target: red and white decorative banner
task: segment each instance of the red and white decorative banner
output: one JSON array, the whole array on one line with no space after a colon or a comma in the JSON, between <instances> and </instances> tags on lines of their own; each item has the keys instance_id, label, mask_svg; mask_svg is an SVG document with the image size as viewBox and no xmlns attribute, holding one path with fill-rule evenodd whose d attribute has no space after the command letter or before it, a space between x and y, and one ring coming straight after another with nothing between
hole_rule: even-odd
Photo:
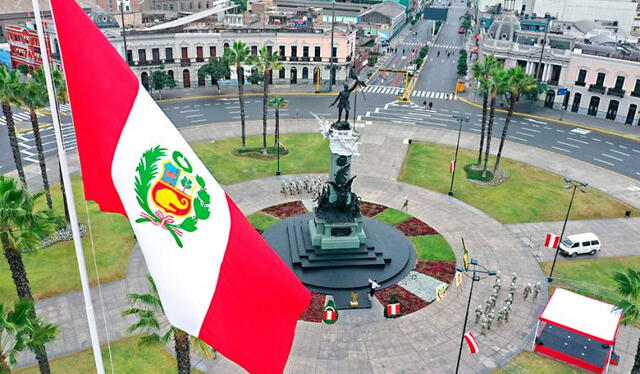
<instances>
[{"instance_id":1,"label":"red and white decorative banner","mask_svg":"<svg viewBox=\"0 0 640 374\"><path fill-rule=\"evenodd\" d=\"M464 335L464 338L469 347L471 354L473 354L477 353L479 349L477 341L471 330Z\"/></svg>"},{"instance_id":2,"label":"red and white decorative banner","mask_svg":"<svg viewBox=\"0 0 640 374\"><path fill-rule=\"evenodd\" d=\"M393 304L389 304L386 306L387 310L387 315L390 316L395 316L399 314L400 312L400 305L399 303L395 303Z\"/></svg>"},{"instance_id":3,"label":"red and white decorative banner","mask_svg":"<svg viewBox=\"0 0 640 374\"><path fill-rule=\"evenodd\" d=\"M554 249L558 247L560 239L560 237L556 235L549 233L547 233L544 245L549 248Z\"/></svg>"},{"instance_id":4,"label":"red and white decorative banner","mask_svg":"<svg viewBox=\"0 0 640 374\"><path fill-rule=\"evenodd\" d=\"M454 160L453 159L450 163L449 168L449 172L452 173L455 171L456 165L456 161Z\"/></svg>"},{"instance_id":5,"label":"red and white decorative banner","mask_svg":"<svg viewBox=\"0 0 640 374\"><path fill-rule=\"evenodd\" d=\"M337 317L335 310L324 310L323 313L323 320L330 321L336 321Z\"/></svg>"}]
</instances>

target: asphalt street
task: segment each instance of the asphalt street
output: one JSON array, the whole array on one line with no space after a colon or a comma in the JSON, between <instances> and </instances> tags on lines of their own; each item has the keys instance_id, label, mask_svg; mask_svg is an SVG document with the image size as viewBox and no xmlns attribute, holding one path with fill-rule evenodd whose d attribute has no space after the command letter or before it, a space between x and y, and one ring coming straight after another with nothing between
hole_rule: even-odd
<instances>
[{"instance_id":1,"label":"asphalt street","mask_svg":"<svg viewBox=\"0 0 640 374\"><path fill-rule=\"evenodd\" d=\"M458 33L459 19L465 8L455 6L450 8L448 20L443 26L442 33L435 44L430 47L427 64L419 77L412 95L412 104L395 103L395 98L401 91L402 84L385 78L384 84L375 85L379 77L374 75L363 93L357 94L357 117L363 120L376 120L457 130L459 124L452 115L461 114L469 117L471 121L463 124L462 131L479 134L481 123L481 110L454 99L452 93L456 78L456 58L452 55L448 62L444 51L458 51L462 38ZM514 116L509 131L508 140L559 153L640 180L640 142L608 134L537 119ZM195 126L207 123L240 121L239 100L234 97L214 97L198 98L159 102L160 107L177 127ZM335 95L289 94L281 93L289 102L288 107L281 110L282 119L309 118L315 115L329 119L336 118L336 108L328 108ZM0 133L0 173L4 174L15 168L4 128ZM23 132L19 134L20 148L25 163L38 162L31 132ZM421 20L416 26L417 36L412 33L400 45L405 45L405 52L415 43L426 42L430 34L430 21ZM254 94L246 97L246 118L250 120L262 119L262 95ZM72 149L76 148L75 138L68 114L68 107L64 107L63 114L65 148ZM55 143L51 126L41 129L46 156L55 155ZM497 149L505 115L497 112L493 134L492 153ZM402 46L388 59L388 63L397 62L398 67L407 65L411 60L401 58ZM28 127L28 118L21 109L14 111L23 128ZM428 110L422 105L423 101L433 102L433 110ZM42 114L38 119L43 123L49 123L52 119ZM268 119L273 122L273 109L269 109ZM356 103L352 100L351 120ZM0 121L0 127L6 127L4 121Z\"/></svg>"}]
</instances>

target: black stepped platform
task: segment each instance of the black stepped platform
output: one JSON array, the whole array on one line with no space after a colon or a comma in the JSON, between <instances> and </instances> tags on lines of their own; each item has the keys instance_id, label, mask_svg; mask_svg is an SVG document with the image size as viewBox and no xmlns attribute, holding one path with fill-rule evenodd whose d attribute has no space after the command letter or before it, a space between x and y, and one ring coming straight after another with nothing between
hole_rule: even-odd
<instances>
[{"instance_id":1,"label":"black stepped platform","mask_svg":"<svg viewBox=\"0 0 640 374\"><path fill-rule=\"evenodd\" d=\"M383 251L374 249L375 248L370 240L358 248L342 250L321 250L312 246L309 231L308 221L296 220L288 220L286 227L291 255L293 264L298 264L304 269L352 266L384 266L386 262L390 261L390 256L384 256ZM372 232L370 235L375 236Z\"/></svg>"},{"instance_id":2,"label":"black stepped platform","mask_svg":"<svg viewBox=\"0 0 640 374\"><path fill-rule=\"evenodd\" d=\"M308 222L312 217L311 213L286 219L274 225L263 233L265 239L309 290L325 294L333 295L338 309L349 309L350 294L354 291L359 293L360 308L369 308L371 304L367 297L368 279L376 279L383 289L394 285L407 275L416 262L416 254L412 243L402 232L390 225L368 217L363 217L364 229L367 239L367 243L358 248L352 249L323 251L312 246L309 234Z\"/></svg>"}]
</instances>

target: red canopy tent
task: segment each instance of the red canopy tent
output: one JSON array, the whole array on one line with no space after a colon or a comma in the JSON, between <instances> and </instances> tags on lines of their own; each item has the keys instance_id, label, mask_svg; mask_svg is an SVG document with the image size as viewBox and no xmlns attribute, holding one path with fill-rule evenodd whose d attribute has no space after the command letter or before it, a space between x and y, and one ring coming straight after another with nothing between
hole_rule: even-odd
<instances>
[{"instance_id":1,"label":"red canopy tent","mask_svg":"<svg viewBox=\"0 0 640 374\"><path fill-rule=\"evenodd\" d=\"M616 337L622 314L614 305L574 293L561 288L557 288L548 302L544 310L539 318L534 345L534 350L540 353L596 373L606 373L610 363L617 363L617 357L613 351Z\"/></svg>"}]
</instances>

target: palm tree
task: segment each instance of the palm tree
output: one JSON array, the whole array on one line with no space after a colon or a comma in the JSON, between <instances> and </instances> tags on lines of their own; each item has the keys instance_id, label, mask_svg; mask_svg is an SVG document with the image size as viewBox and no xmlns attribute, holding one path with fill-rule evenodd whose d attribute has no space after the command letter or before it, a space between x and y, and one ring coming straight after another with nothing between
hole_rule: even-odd
<instances>
[{"instance_id":1,"label":"palm tree","mask_svg":"<svg viewBox=\"0 0 640 374\"><path fill-rule=\"evenodd\" d=\"M530 92L537 87L537 80L532 76L526 74L523 68L518 66L507 70L502 78L503 80L500 84L500 89L504 94L509 104L508 112L504 124L495 164L494 167L494 173L498 170L504 144L512 117L515 105L523 94Z\"/></svg>"},{"instance_id":2,"label":"palm tree","mask_svg":"<svg viewBox=\"0 0 640 374\"><path fill-rule=\"evenodd\" d=\"M228 67L229 66L235 66L237 76L238 92L240 106L241 126L242 150L246 149L246 139L245 116L243 89L244 83L244 70L241 64L245 63L250 54L250 50L244 42L239 41L235 41L230 48L225 49L224 59Z\"/></svg>"},{"instance_id":3,"label":"palm tree","mask_svg":"<svg viewBox=\"0 0 640 374\"><path fill-rule=\"evenodd\" d=\"M618 272L613 276L616 283L616 290L622 299L616 303L616 308L622 311L623 315L621 322L626 325L640 321L640 276L638 272L630 267L624 272ZM639 339L633 367L630 374L640 374L640 341Z\"/></svg>"},{"instance_id":4,"label":"palm tree","mask_svg":"<svg viewBox=\"0 0 640 374\"><path fill-rule=\"evenodd\" d=\"M179 374L191 374L190 350L191 344L203 356L207 358L215 358L215 351L199 339L191 336L184 331L172 326L167 323L161 323L161 319L164 320L164 312L160 298L153 278L149 275L146 276L149 283L149 293L143 294L132 293L128 295L132 307L122 312L123 316L137 316L137 321L130 326L127 331L131 333L138 331L144 331L146 334L140 337L139 345L160 345L165 346L173 338L178 370Z\"/></svg>"},{"instance_id":5,"label":"palm tree","mask_svg":"<svg viewBox=\"0 0 640 374\"><path fill-rule=\"evenodd\" d=\"M36 346L42 346L54 340L57 330L57 326L46 322L36 316L33 302L26 300L20 300L16 302L11 310L7 309L4 304L0 304L0 373L11 373L10 365L16 364L16 354L28 348Z\"/></svg>"},{"instance_id":6,"label":"palm tree","mask_svg":"<svg viewBox=\"0 0 640 374\"><path fill-rule=\"evenodd\" d=\"M500 87L499 85L502 81L501 76L503 73L503 71L499 65L492 70L489 81L488 79L490 96L490 100L489 115L487 127L487 131L485 155L484 159L482 175L483 178L486 177L487 170L491 143L493 126L495 121L495 109L497 98L499 91Z\"/></svg>"},{"instance_id":7,"label":"palm tree","mask_svg":"<svg viewBox=\"0 0 640 374\"><path fill-rule=\"evenodd\" d=\"M0 64L0 101L7 126L9 140L17 172L22 184L26 186L26 179L21 159L16 133L15 124L12 113L11 104L17 104L17 99L16 95L19 82L19 76L16 71L10 71L4 66Z\"/></svg>"},{"instance_id":8,"label":"palm tree","mask_svg":"<svg viewBox=\"0 0 640 374\"><path fill-rule=\"evenodd\" d=\"M487 120L489 95L491 86L490 81L492 72L498 64L498 62L494 55L490 55L485 58L484 63L475 63L472 68L473 75L480 85L480 90L483 96L482 118L480 142L478 156L477 165L481 165L485 136Z\"/></svg>"},{"instance_id":9,"label":"palm tree","mask_svg":"<svg viewBox=\"0 0 640 374\"><path fill-rule=\"evenodd\" d=\"M263 94L263 153L267 153L267 105L269 102L268 96L269 90L269 84L271 80L273 70L280 70L283 66L280 60L280 56L278 52L271 52L266 46L261 48L258 54L250 56L249 63L254 64L262 72L264 77Z\"/></svg>"},{"instance_id":10,"label":"palm tree","mask_svg":"<svg viewBox=\"0 0 640 374\"><path fill-rule=\"evenodd\" d=\"M269 107L275 108L275 134L274 147L278 152L277 148L281 145L279 143L279 139L280 131L279 130L280 108L286 107L287 103L282 97L274 96L269 103Z\"/></svg>"},{"instance_id":11,"label":"palm tree","mask_svg":"<svg viewBox=\"0 0 640 374\"><path fill-rule=\"evenodd\" d=\"M39 124L36 110L44 108L48 105L48 97L45 86L38 81L34 80L30 80L25 83L19 84L18 99L21 104L29 109L32 126L38 157L40 169L48 207L52 209L53 207L47 173L43 146L41 136L39 130Z\"/></svg>"},{"instance_id":12,"label":"palm tree","mask_svg":"<svg viewBox=\"0 0 640 374\"><path fill-rule=\"evenodd\" d=\"M34 301L32 295L27 274L21 255L21 251L35 250L39 244L53 233L59 220L54 217L52 210L35 210L35 203L42 193L31 194L14 179L0 175L0 243L3 247L4 255L8 263L18 296L22 300ZM41 345L32 346L42 374L50 373L48 360L45 348Z\"/></svg>"}]
</instances>

